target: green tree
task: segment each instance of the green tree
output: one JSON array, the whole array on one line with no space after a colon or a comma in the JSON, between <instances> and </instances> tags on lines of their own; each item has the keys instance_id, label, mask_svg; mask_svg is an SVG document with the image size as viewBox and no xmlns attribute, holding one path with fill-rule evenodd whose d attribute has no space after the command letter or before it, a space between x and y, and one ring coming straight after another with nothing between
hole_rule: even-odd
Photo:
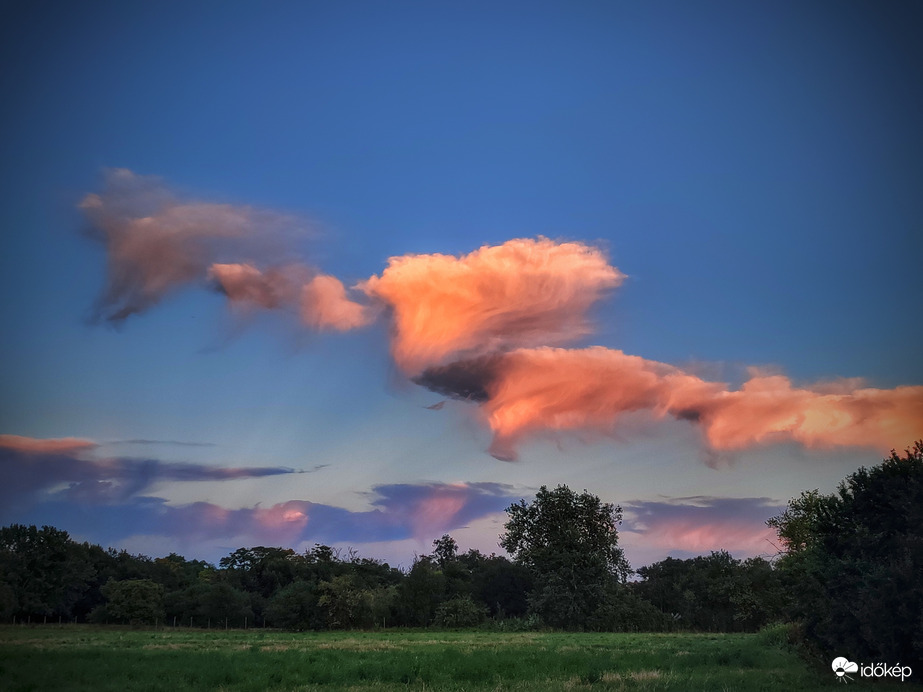
<instances>
[{"instance_id":1,"label":"green tree","mask_svg":"<svg viewBox=\"0 0 923 692\"><path fill-rule=\"evenodd\" d=\"M790 501L788 510L766 522L777 530L786 551L778 563L793 595L792 614L802 622L806 636L826 655L846 651L855 659L911 663L923 661L923 441L919 441L901 457L895 451L879 465L867 470L864 466L846 478L831 496L812 491Z\"/></svg>"},{"instance_id":2,"label":"green tree","mask_svg":"<svg viewBox=\"0 0 923 692\"><path fill-rule=\"evenodd\" d=\"M642 581L631 585L636 593L675 620L676 626L688 630L729 632L740 631L754 631L771 621L782 617L785 598L780 575L769 562L761 558L751 558L745 561L736 560L724 550L685 560L670 558L636 570Z\"/></svg>"},{"instance_id":3,"label":"green tree","mask_svg":"<svg viewBox=\"0 0 923 692\"><path fill-rule=\"evenodd\" d=\"M497 618L514 617L522 617L526 615L528 607L528 597L533 587L532 573L524 565L515 563L502 556L493 555L486 557L475 550L470 550L459 559L468 566L471 576L471 588L473 596L487 606L490 615Z\"/></svg>"},{"instance_id":4,"label":"green tree","mask_svg":"<svg viewBox=\"0 0 923 692\"><path fill-rule=\"evenodd\" d=\"M608 584L612 582L624 583L631 570L618 544L617 526L621 520L621 508L608 503L585 491L579 495L563 484L552 490L542 486L531 504L522 500L507 509L506 532L500 536L500 545L512 555L515 561L526 566L533 574L535 582L529 601L531 610L548 625L569 629L583 629L599 604L603 602Z\"/></svg>"},{"instance_id":5,"label":"green tree","mask_svg":"<svg viewBox=\"0 0 923 692\"><path fill-rule=\"evenodd\" d=\"M368 627L372 622L371 596L369 591L362 588L356 576L351 574L344 574L334 577L331 581L319 583L318 590L321 594L318 604L326 609L328 623L331 628L342 629Z\"/></svg>"},{"instance_id":6,"label":"green tree","mask_svg":"<svg viewBox=\"0 0 923 692\"><path fill-rule=\"evenodd\" d=\"M164 616L163 599L164 592L162 586L148 579L133 579L120 581L110 581L102 587L102 592L107 600L105 606L105 617L114 621L135 625L145 624L150 625L163 620ZM95 620L101 619L101 614L96 614Z\"/></svg>"},{"instance_id":7,"label":"green tree","mask_svg":"<svg viewBox=\"0 0 923 692\"><path fill-rule=\"evenodd\" d=\"M7 585L1 590L4 595L4 609L7 614L14 614L22 618L29 616L56 616L71 617L75 606L90 589L94 573L87 546L76 543L70 539L68 533L50 526L43 526L40 530L36 526L12 525L0 529L0 580Z\"/></svg>"},{"instance_id":8,"label":"green tree","mask_svg":"<svg viewBox=\"0 0 923 692\"><path fill-rule=\"evenodd\" d=\"M436 608L443 599L443 595L445 591L445 578L441 571L431 557L425 555L417 558L408 574L398 586L399 600L399 611L401 624L413 626L428 626L433 620Z\"/></svg>"},{"instance_id":9,"label":"green tree","mask_svg":"<svg viewBox=\"0 0 923 692\"><path fill-rule=\"evenodd\" d=\"M278 547L257 546L253 548L240 548L219 561L219 566L227 572L230 583L241 590L258 594L264 598L268 598L279 589L293 582L297 575L301 560L294 550Z\"/></svg>"},{"instance_id":10,"label":"green tree","mask_svg":"<svg viewBox=\"0 0 923 692\"><path fill-rule=\"evenodd\" d=\"M269 601L265 610L265 615L269 624L275 627L297 630L318 629L323 629L326 624L323 608L318 603L319 597L318 590L314 584L299 580L279 590Z\"/></svg>"},{"instance_id":11,"label":"green tree","mask_svg":"<svg viewBox=\"0 0 923 692\"><path fill-rule=\"evenodd\" d=\"M444 534L441 538L433 541L434 551L434 556L439 565L443 567L450 562L454 562L457 558L457 553L458 547L456 541L448 534Z\"/></svg>"}]
</instances>

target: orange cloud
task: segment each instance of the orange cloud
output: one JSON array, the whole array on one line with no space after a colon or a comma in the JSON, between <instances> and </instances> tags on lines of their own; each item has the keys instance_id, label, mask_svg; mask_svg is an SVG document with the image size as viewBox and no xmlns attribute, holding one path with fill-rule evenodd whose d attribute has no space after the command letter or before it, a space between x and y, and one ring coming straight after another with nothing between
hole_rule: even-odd
<instances>
[{"instance_id":1,"label":"orange cloud","mask_svg":"<svg viewBox=\"0 0 923 692\"><path fill-rule=\"evenodd\" d=\"M296 265L262 271L250 264L213 264L209 270L209 276L233 305L247 308L278 309L296 306L301 320L306 325L319 330L347 331L367 324L374 318L369 308L349 299L343 284L335 277L322 274L313 275L307 267Z\"/></svg>"},{"instance_id":2,"label":"orange cloud","mask_svg":"<svg viewBox=\"0 0 923 692\"><path fill-rule=\"evenodd\" d=\"M870 446L882 451L908 446L923 434L923 386L904 386L893 389L859 388L854 385L830 394L822 388L794 388L787 377L777 376L756 376L747 381L739 391L725 391L709 399L691 402L691 408L699 412L701 424L710 443L716 449L741 449L766 441L793 440L810 447L851 446Z\"/></svg>"},{"instance_id":3,"label":"orange cloud","mask_svg":"<svg viewBox=\"0 0 923 692\"><path fill-rule=\"evenodd\" d=\"M0 448L12 450L17 452L39 454L59 454L74 453L85 450L93 449L99 446L94 441L78 438L62 438L40 439L16 435L2 434L0 438Z\"/></svg>"},{"instance_id":4,"label":"orange cloud","mask_svg":"<svg viewBox=\"0 0 923 692\"><path fill-rule=\"evenodd\" d=\"M575 350L555 348L522 349L506 354L494 368L494 379L486 385L487 399L483 406L488 423L495 435L490 452L496 457L507 460L516 459L516 443L526 435L539 431L595 430L611 434L623 415L635 411L649 411L660 417L669 411L674 394L682 393L698 398L720 392L721 385L709 383L670 366L602 347Z\"/></svg>"},{"instance_id":5,"label":"orange cloud","mask_svg":"<svg viewBox=\"0 0 923 692\"><path fill-rule=\"evenodd\" d=\"M672 366L600 347L574 350L555 348L519 349L491 361L489 380L482 385L486 394L483 410L494 436L490 452L502 459L515 459L518 440L539 431L593 430L611 434L626 412L647 411L655 417L672 416L699 424L710 447L719 450L736 450L767 442L793 440L810 447L845 446L870 446L882 450L909 445L923 434L923 386L900 387L890 390L859 388L858 382L845 382L838 387L794 388L787 377L755 375L737 391L730 391L725 384L708 382Z\"/></svg>"},{"instance_id":6,"label":"orange cloud","mask_svg":"<svg viewBox=\"0 0 923 692\"><path fill-rule=\"evenodd\" d=\"M301 301L301 316L304 323L317 329L331 329L339 331L346 331L366 325L373 319L369 308L347 298L345 286L335 277L321 274L316 276L302 288Z\"/></svg>"},{"instance_id":7,"label":"orange cloud","mask_svg":"<svg viewBox=\"0 0 923 692\"><path fill-rule=\"evenodd\" d=\"M393 256L384 272L358 285L366 294L392 308L394 329L392 352L399 366L410 374L418 374L426 367L445 362L450 355L488 353L515 347L546 345L571 341L590 332L586 313L604 292L619 285L625 278L598 249L576 242L559 243L545 238L511 240L499 246L486 246L461 257L440 254Z\"/></svg>"}]
</instances>

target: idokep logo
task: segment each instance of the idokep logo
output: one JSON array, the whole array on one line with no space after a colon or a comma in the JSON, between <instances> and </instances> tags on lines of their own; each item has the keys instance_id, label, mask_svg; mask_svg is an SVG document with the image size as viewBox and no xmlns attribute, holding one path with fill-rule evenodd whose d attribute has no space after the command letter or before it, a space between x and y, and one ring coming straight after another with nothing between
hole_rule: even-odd
<instances>
[{"instance_id":1,"label":"idokep logo","mask_svg":"<svg viewBox=\"0 0 923 692\"><path fill-rule=\"evenodd\" d=\"M908 666L902 666L898 664L893 666L883 663L866 664L860 665L843 657L836 657L832 663L832 668L837 677L839 682L847 682L854 679L848 673L859 673L862 678L888 678L899 679L903 682L912 675L912 669Z\"/></svg>"},{"instance_id":2,"label":"idokep logo","mask_svg":"<svg viewBox=\"0 0 923 692\"><path fill-rule=\"evenodd\" d=\"M833 660L832 667L839 680L838 681L845 682L854 679L847 674L849 673L856 673L858 670L858 664L849 661L843 657L838 657Z\"/></svg>"}]
</instances>

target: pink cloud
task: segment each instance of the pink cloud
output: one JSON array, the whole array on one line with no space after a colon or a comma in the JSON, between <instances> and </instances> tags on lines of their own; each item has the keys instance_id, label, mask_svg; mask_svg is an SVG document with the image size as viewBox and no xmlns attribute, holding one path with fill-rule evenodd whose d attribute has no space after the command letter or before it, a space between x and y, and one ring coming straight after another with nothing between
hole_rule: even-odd
<instances>
[{"instance_id":1,"label":"pink cloud","mask_svg":"<svg viewBox=\"0 0 923 692\"><path fill-rule=\"evenodd\" d=\"M725 383L707 381L673 366L602 347L567 349L548 347L516 350L492 357L429 370L417 380L435 390L481 401L484 418L494 434L490 452L501 459L516 459L516 447L522 439L542 432L591 431L612 435L626 414L641 411L657 419L667 415L699 425L710 448L717 450L735 450L778 441L795 441L808 447L869 446L883 452L911 444L923 435L923 386L908 386L887 390L863 387L856 381L845 381L836 386L795 387L787 377L756 374L738 390L732 392Z\"/></svg>"},{"instance_id":2,"label":"pink cloud","mask_svg":"<svg viewBox=\"0 0 923 692\"><path fill-rule=\"evenodd\" d=\"M778 541L776 533L766 525L766 520L784 510L784 505L767 498L686 497L660 501L637 501L624 504L625 519L620 532L621 542L629 555L644 554L648 563L676 553L704 554L713 551L724 550L740 555L750 556L776 554Z\"/></svg>"},{"instance_id":3,"label":"pink cloud","mask_svg":"<svg viewBox=\"0 0 923 692\"><path fill-rule=\"evenodd\" d=\"M16 435L2 434L0 438L0 448L26 453L41 454L61 454L76 453L97 448L97 443L86 439L78 438L60 438L40 439Z\"/></svg>"},{"instance_id":4,"label":"pink cloud","mask_svg":"<svg viewBox=\"0 0 923 692\"><path fill-rule=\"evenodd\" d=\"M394 328L392 353L399 366L408 374L417 374L427 367L445 362L447 357L462 354L487 353L512 347L570 342L590 332L586 312L605 292L621 284L625 276L609 264L603 253L597 248L574 242L559 243L545 238L511 240L497 246L486 246L461 257L440 254L393 256L384 272L358 285L363 292L391 308Z\"/></svg>"},{"instance_id":5,"label":"pink cloud","mask_svg":"<svg viewBox=\"0 0 923 692\"><path fill-rule=\"evenodd\" d=\"M302 287L301 304L301 316L304 323L319 330L330 329L338 331L346 331L367 325L373 317L369 308L349 299L344 286L341 281L332 276L319 274Z\"/></svg>"}]
</instances>

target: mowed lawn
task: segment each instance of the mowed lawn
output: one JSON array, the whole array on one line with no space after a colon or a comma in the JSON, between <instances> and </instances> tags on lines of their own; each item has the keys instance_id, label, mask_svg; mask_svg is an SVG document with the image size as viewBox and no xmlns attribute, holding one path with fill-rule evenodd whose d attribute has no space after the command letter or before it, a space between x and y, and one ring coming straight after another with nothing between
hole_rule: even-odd
<instances>
[{"instance_id":1,"label":"mowed lawn","mask_svg":"<svg viewBox=\"0 0 923 692\"><path fill-rule=\"evenodd\" d=\"M262 692L266 690L624 690L687 690L719 691L828 689L837 683L832 672L811 669L793 653L768 643L764 636L743 634L506 633L471 631L402 631L298 633L258 630L134 630L74 625L48 626L0 626L0 689L9 692L32 690L214 690Z\"/></svg>"}]
</instances>

